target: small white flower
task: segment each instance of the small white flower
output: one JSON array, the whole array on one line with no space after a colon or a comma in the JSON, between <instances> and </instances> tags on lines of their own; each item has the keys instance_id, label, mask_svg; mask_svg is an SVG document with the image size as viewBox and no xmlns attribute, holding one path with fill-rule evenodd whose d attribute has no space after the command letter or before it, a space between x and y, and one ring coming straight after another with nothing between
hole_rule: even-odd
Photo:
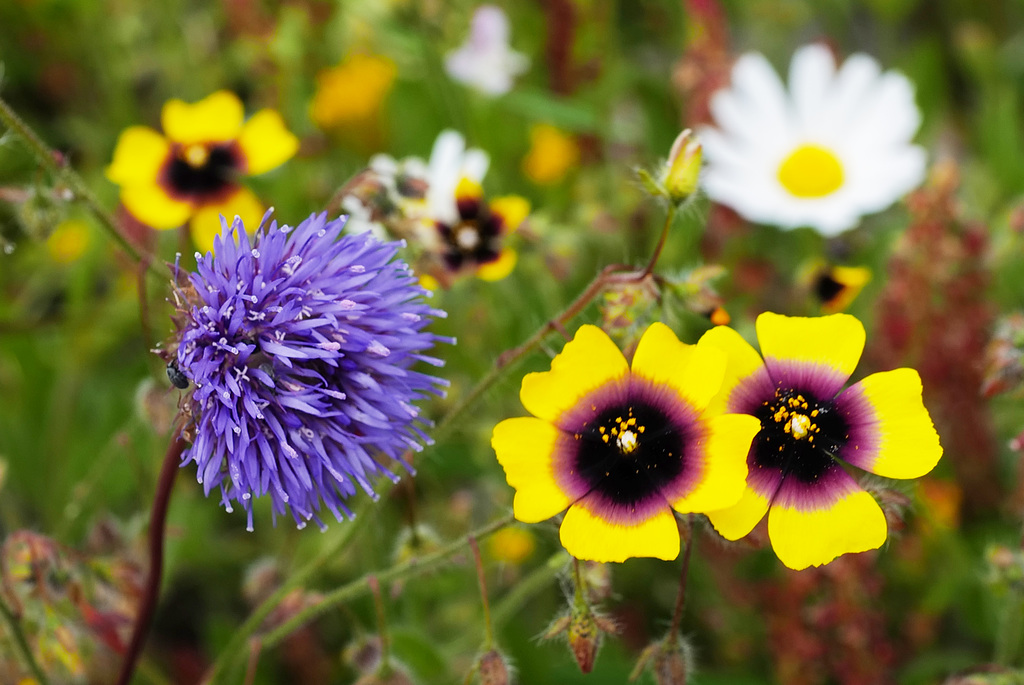
<instances>
[{"instance_id":1,"label":"small white flower","mask_svg":"<svg viewBox=\"0 0 1024 685\"><path fill-rule=\"evenodd\" d=\"M699 132L707 165L702 182L710 198L731 207L748 220L788 228L809 226L830 237L857 225L861 216L883 210L924 180L926 152L911 142L921 122L911 81L896 71L882 72L877 60L861 53L850 56L838 70L829 49L816 43L799 49L791 60L788 92L766 59L756 52L743 55L733 67L731 86L715 94L710 105L717 128L704 127Z\"/></svg>"},{"instance_id":2,"label":"small white flower","mask_svg":"<svg viewBox=\"0 0 1024 685\"><path fill-rule=\"evenodd\" d=\"M446 70L453 79L478 90L486 95L495 96L508 92L512 87L514 78L528 69L529 61L526 56L511 49L509 45L509 21L504 12L498 7L491 5L482 5L475 10L471 23L470 34L464 45L447 55L445 61Z\"/></svg>"}]
</instances>

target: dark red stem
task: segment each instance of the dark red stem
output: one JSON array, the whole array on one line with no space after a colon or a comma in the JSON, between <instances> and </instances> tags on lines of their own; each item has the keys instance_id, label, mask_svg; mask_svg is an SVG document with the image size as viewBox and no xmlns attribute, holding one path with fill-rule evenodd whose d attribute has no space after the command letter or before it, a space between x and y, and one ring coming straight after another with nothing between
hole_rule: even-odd
<instances>
[{"instance_id":1,"label":"dark red stem","mask_svg":"<svg viewBox=\"0 0 1024 685\"><path fill-rule=\"evenodd\" d=\"M180 436L180 431L175 430L175 435L164 458L152 506L148 539L149 557L149 572L133 632L117 682L120 685L129 685L146 640L159 595L162 576L167 513L174 480L178 470L181 456L186 444Z\"/></svg>"}]
</instances>

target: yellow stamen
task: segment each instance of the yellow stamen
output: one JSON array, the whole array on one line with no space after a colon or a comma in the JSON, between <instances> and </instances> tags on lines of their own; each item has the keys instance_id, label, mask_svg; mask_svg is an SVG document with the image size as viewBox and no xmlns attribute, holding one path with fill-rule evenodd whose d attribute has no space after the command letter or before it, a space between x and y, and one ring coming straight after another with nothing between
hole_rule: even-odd
<instances>
[{"instance_id":1,"label":"yellow stamen","mask_svg":"<svg viewBox=\"0 0 1024 685\"><path fill-rule=\"evenodd\" d=\"M617 437L617 445L623 454L629 454L636 450L638 443L637 435L631 430L625 430Z\"/></svg>"},{"instance_id":2,"label":"yellow stamen","mask_svg":"<svg viewBox=\"0 0 1024 685\"><path fill-rule=\"evenodd\" d=\"M192 144L185 148L183 152L183 158L189 165L195 168L200 168L206 163L209 157L209 151L207 147L201 144Z\"/></svg>"},{"instance_id":3,"label":"yellow stamen","mask_svg":"<svg viewBox=\"0 0 1024 685\"><path fill-rule=\"evenodd\" d=\"M783 161L778 170L778 178L783 187L793 195L800 198L820 198L830 195L842 187L844 179L843 167L835 154L829 150L814 144L805 144L798 147Z\"/></svg>"}]
</instances>

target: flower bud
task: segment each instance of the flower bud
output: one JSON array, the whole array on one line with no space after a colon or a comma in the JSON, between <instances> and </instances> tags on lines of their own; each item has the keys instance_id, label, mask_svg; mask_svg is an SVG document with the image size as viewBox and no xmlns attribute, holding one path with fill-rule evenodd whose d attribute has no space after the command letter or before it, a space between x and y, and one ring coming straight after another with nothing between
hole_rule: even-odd
<instances>
[{"instance_id":1,"label":"flower bud","mask_svg":"<svg viewBox=\"0 0 1024 685\"><path fill-rule=\"evenodd\" d=\"M690 197L696 191L702 160L702 147L690 130L686 129L679 134L673 144L670 153L659 180L669 198L675 202L680 202Z\"/></svg>"},{"instance_id":2,"label":"flower bud","mask_svg":"<svg viewBox=\"0 0 1024 685\"><path fill-rule=\"evenodd\" d=\"M688 643L674 635L670 634L646 647L643 651L638 662L629 677L630 682L635 681L646 668L651 667L657 685L686 685L689 675L690 666L692 662L691 649Z\"/></svg>"},{"instance_id":3,"label":"flower bud","mask_svg":"<svg viewBox=\"0 0 1024 685\"><path fill-rule=\"evenodd\" d=\"M482 655L478 661L476 666L479 676L479 681L481 685L508 685L512 682L511 679L510 669L506 659L497 649L492 649Z\"/></svg>"}]
</instances>

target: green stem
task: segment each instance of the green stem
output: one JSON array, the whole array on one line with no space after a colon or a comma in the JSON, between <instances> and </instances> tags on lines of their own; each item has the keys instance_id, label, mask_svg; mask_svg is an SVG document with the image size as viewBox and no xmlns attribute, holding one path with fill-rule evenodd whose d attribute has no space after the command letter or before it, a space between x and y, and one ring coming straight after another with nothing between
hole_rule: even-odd
<instances>
[{"instance_id":1,"label":"green stem","mask_svg":"<svg viewBox=\"0 0 1024 685\"><path fill-rule=\"evenodd\" d=\"M674 644L680 627L685 606L686 590L691 555L694 539L691 515L686 515L686 534L685 538L686 546L683 559L675 608L667 642L669 644Z\"/></svg>"},{"instance_id":2,"label":"green stem","mask_svg":"<svg viewBox=\"0 0 1024 685\"><path fill-rule=\"evenodd\" d=\"M667 210L665 220L659 239L647 265L642 273L646 276L651 274L659 259L671 227L674 221L676 213L676 204L670 203Z\"/></svg>"},{"instance_id":3,"label":"green stem","mask_svg":"<svg viewBox=\"0 0 1024 685\"><path fill-rule=\"evenodd\" d=\"M48 680L44 672L35 659L18 619L10 609L5 601L0 598L0 613L5 621L24 662L40 685L48 685Z\"/></svg>"},{"instance_id":4,"label":"green stem","mask_svg":"<svg viewBox=\"0 0 1024 685\"><path fill-rule=\"evenodd\" d=\"M377 674L381 679L386 679L391 673L391 644L380 584L375 575L370 575L367 579L367 583L372 593L377 620L378 633L381 647L380 664Z\"/></svg>"},{"instance_id":5,"label":"green stem","mask_svg":"<svg viewBox=\"0 0 1024 685\"><path fill-rule=\"evenodd\" d=\"M143 258L139 251L119 230L115 218L103 207L84 181L72 168L62 161L64 157L47 146L34 130L23 121L4 99L0 96L0 121L13 133L23 141L38 163L66 185L73 195L74 199L81 202L99 222L101 226L118 245L135 261L141 262ZM156 274L164 278L168 275L162 270L155 266L156 262L147 254L147 261Z\"/></svg>"},{"instance_id":6,"label":"green stem","mask_svg":"<svg viewBox=\"0 0 1024 685\"><path fill-rule=\"evenodd\" d=\"M235 632L224 649L209 670L204 682L213 683L235 659L236 655L241 652L251 636L258 630L265 620L290 593L313 575L329 560L337 557L338 552L346 547L370 517L371 509L368 503L342 530L342 534L336 538L334 542L325 546L318 555L294 573L273 593L256 608Z\"/></svg>"},{"instance_id":7,"label":"green stem","mask_svg":"<svg viewBox=\"0 0 1024 685\"><path fill-rule=\"evenodd\" d=\"M488 598L485 574L483 564L479 550L479 546L475 537L469 535L469 543L474 557L481 597L484 617L485 631L485 640L481 651L485 652L490 651L493 647L494 639L490 608Z\"/></svg>"},{"instance_id":8,"label":"green stem","mask_svg":"<svg viewBox=\"0 0 1024 685\"><path fill-rule=\"evenodd\" d=\"M510 514L490 523L455 541L434 553L420 558L415 558L390 568L371 574L366 575L324 595L316 605L308 607L298 612L287 621L267 634L263 641L264 647L273 647L301 626L339 605L364 595L370 591L369 577L375 576L382 585L392 583L429 572L442 565L469 545L469 537L481 539L510 524L514 519Z\"/></svg>"},{"instance_id":9,"label":"green stem","mask_svg":"<svg viewBox=\"0 0 1024 685\"><path fill-rule=\"evenodd\" d=\"M566 558L566 552L561 549L555 553L541 566L532 571L515 585L494 609L492 615L493 626L499 627L505 624L514 613L527 606L527 600L537 593L550 586L551 581L556 577L565 566Z\"/></svg>"}]
</instances>

